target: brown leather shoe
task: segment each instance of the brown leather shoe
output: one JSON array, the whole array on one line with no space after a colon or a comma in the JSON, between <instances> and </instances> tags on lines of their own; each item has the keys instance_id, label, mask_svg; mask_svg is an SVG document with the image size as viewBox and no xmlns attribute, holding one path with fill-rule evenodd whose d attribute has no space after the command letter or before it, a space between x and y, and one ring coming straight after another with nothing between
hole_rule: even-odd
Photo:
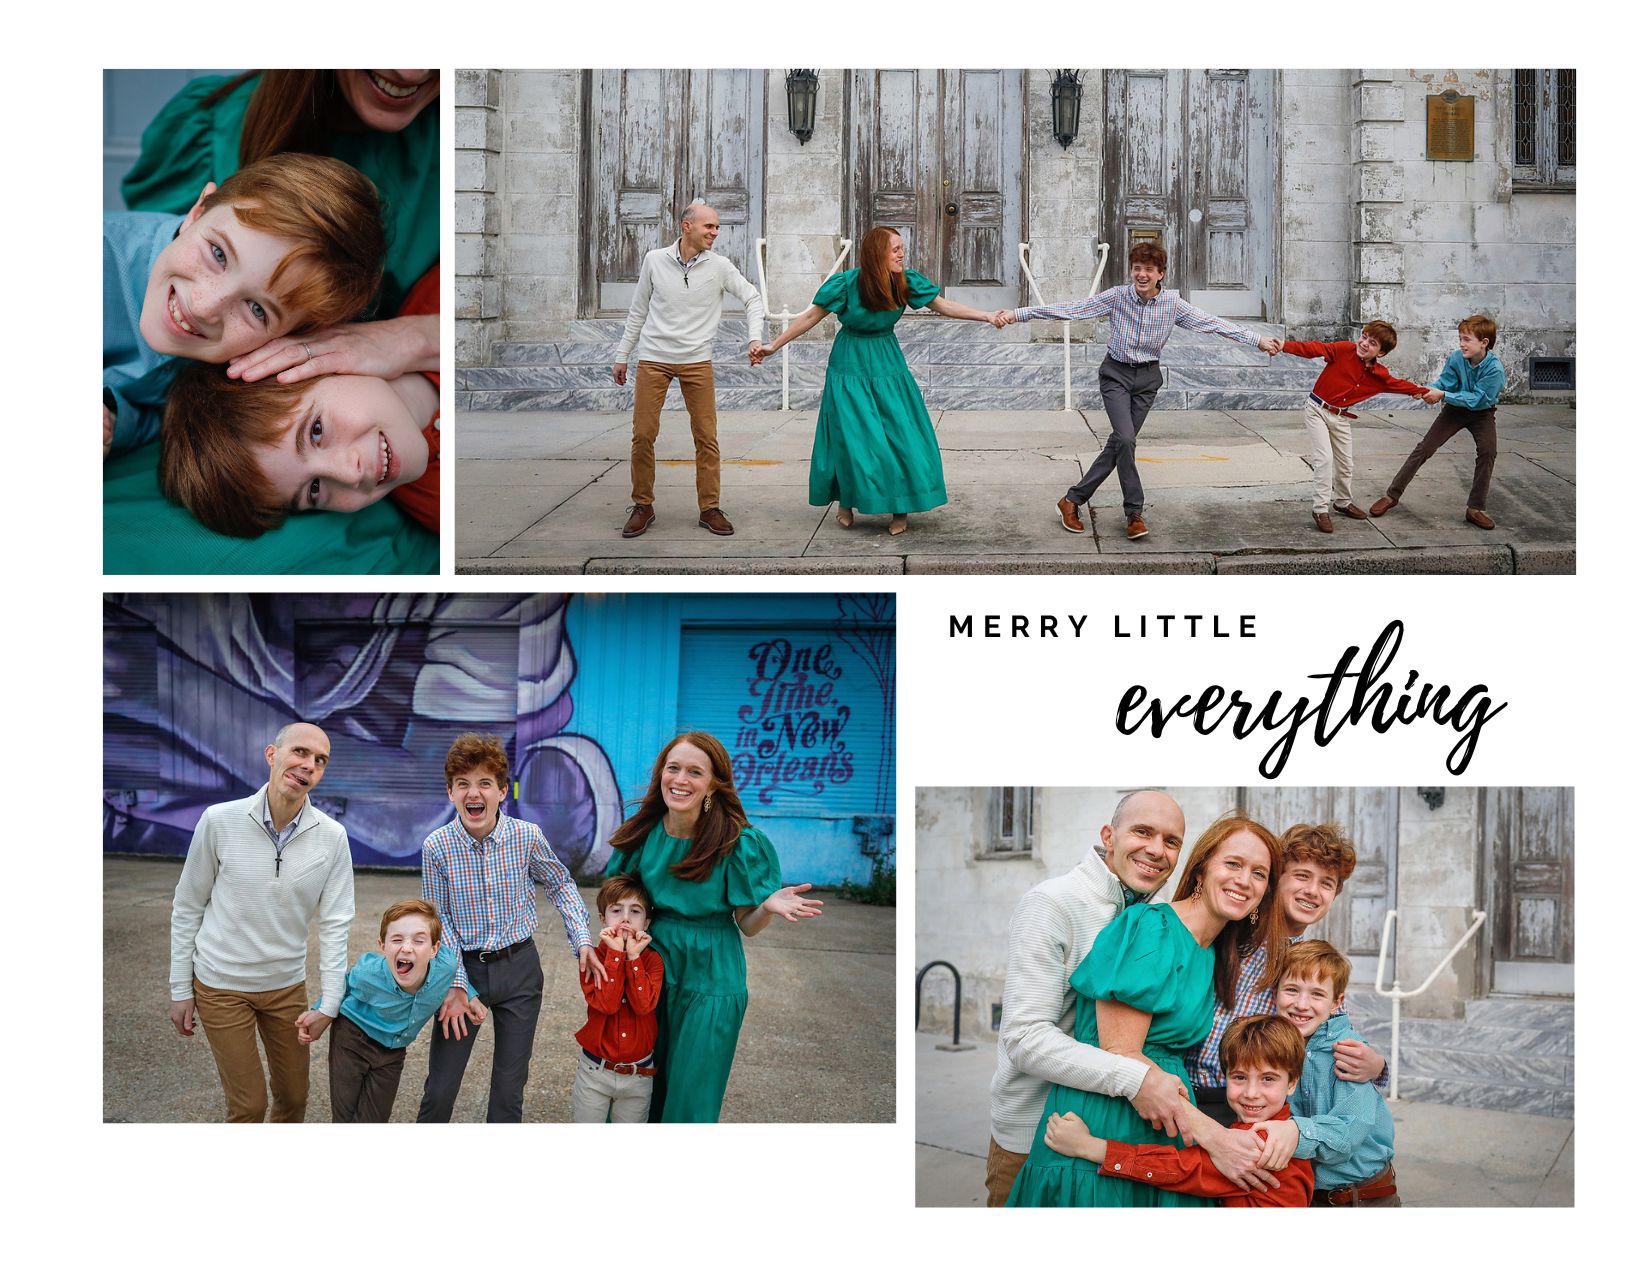
<instances>
[{"instance_id":1,"label":"brown leather shoe","mask_svg":"<svg viewBox=\"0 0 1650 1275\"><path fill-rule=\"evenodd\" d=\"M1381 517L1400 502L1387 496L1382 496L1373 503L1368 512L1371 517Z\"/></svg>"},{"instance_id":2,"label":"brown leather shoe","mask_svg":"<svg viewBox=\"0 0 1650 1275\"><path fill-rule=\"evenodd\" d=\"M654 521L655 517L652 504L639 504L631 506L629 517L623 527L622 534L623 538L634 538L643 534Z\"/></svg>"},{"instance_id":3,"label":"brown leather shoe","mask_svg":"<svg viewBox=\"0 0 1650 1275\"><path fill-rule=\"evenodd\" d=\"M1057 503L1063 529L1070 533L1081 534L1086 530L1079 514L1077 505L1065 497L1061 497Z\"/></svg>"},{"instance_id":4,"label":"brown leather shoe","mask_svg":"<svg viewBox=\"0 0 1650 1275\"><path fill-rule=\"evenodd\" d=\"M1365 520L1369 515L1361 508L1352 502L1343 506L1337 507L1336 511L1349 518L1356 520Z\"/></svg>"},{"instance_id":5,"label":"brown leather shoe","mask_svg":"<svg viewBox=\"0 0 1650 1275\"><path fill-rule=\"evenodd\" d=\"M1493 530L1496 524L1484 510L1468 508L1465 515L1465 521L1484 530Z\"/></svg>"},{"instance_id":6,"label":"brown leather shoe","mask_svg":"<svg viewBox=\"0 0 1650 1275\"><path fill-rule=\"evenodd\" d=\"M1314 512L1313 519L1316 527L1320 532L1333 533L1334 529L1330 515L1326 512Z\"/></svg>"},{"instance_id":7,"label":"brown leather shoe","mask_svg":"<svg viewBox=\"0 0 1650 1275\"><path fill-rule=\"evenodd\" d=\"M1126 527L1126 536L1131 540L1142 538L1148 534L1148 529L1141 516L1137 515L1128 520Z\"/></svg>"},{"instance_id":8,"label":"brown leather shoe","mask_svg":"<svg viewBox=\"0 0 1650 1275\"><path fill-rule=\"evenodd\" d=\"M719 508L713 507L702 511L699 520L699 525L719 536L730 536L734 534L734 529L731 523Z\"/></svg>"}]
</instances>

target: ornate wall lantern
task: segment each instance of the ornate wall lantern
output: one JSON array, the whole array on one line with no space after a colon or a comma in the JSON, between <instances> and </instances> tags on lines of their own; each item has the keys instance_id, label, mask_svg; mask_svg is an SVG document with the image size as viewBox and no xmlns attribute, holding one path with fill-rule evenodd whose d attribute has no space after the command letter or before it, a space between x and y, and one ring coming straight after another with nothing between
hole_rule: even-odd
<instances>
[{"instance_id":1,"label":"ornate wall lantern","mask_svg":"<svg viewBox=\"0 0 1650 1275\"><path fill-rule=\"evenodd\" d=\"M1054 139L1064 148L1068 148L1078 134L1082 87L1078 72L1074 69L1062 69L1057 71L1051 84L1051 101Z\"/></svg>"},{"instance_id":2,"label":"ornate wall lantern","mask_svg":"<svg viewBox=\"0 0 1650 1275\"><path fill-rule=\"evenodd\" d=\"M790 69L786 79L788 119L788 128L798 139L800 144L804 144L813 136L819 79L817 71L812 69Z\"/></svg>"}]
</instances>

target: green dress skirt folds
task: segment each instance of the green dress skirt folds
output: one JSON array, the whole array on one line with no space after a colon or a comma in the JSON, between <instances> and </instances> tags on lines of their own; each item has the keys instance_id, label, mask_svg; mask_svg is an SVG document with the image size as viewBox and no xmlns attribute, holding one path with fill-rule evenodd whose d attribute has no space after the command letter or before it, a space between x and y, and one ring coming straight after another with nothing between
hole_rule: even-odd
<instances>
[{"instance_id":1,"label":"green dress skirt folds","mask_svg":"<svg viewBox=\"0 0 1650 1275\"><path fill-rule=\"evenodd\" d=\"M667 835L661 822L639 848L613 858L609 870L638 875L654 898L655 912L650 931L665 968L664 988L657 1013L659 1033L655 1051L659 1072L654 1081L652 1121L712 1124L718 1120L748 999L742 934L733 917L734 908L758 906L781 886L780 865L771 841L757 829L746 826L730 853L721 859L704 882L685 881L669 873L669 867L687 857L691 840Z\"/></svg>"},{"instance_id":2,"label":"green dress skirt folds","mask_svg":"<svg viewBox=\"0 0 1650 1275\"><path fill-rule=\"evenodd\" d=\"M836 501L848 508L877 513L918 512L947 503L940 453L931 419L893 329L905 310L869 311L863 305L857 284L859 270L853 269L828 277L812 302L839 316L841 323L828 362L812 454L809 501L816 506ZM939 295L939 287L918 272L906 270L910 308L922 308Z\"/></svg>"},{"instance_id":3,"label":"green dress skirt folds","mask_svg":"<svg viewBox=\"0 0 1650 1275\"><path fill-rule=\"evenodd\" d=\"M1184 1052L1204 1041L1213 1023L1213 950L1200 947L1169 904L1131 906L1101 931L1090 953L1072 974L1071 984L1078 997L1073 1037L1085 1044L1098 1045L1095 1002L1116 1001L1153 1015L1143 1050L1148 1058L1192 1089L1183 1061ZM1194 1207L1214 1205L1215 1201L1099 1174L1094 1163L1053 1153L1042 1140L1041 1126L1006 1203L1011 1207ZM1076 1111L1094 1136L1136 1144L1170 1144L1174 1142L1141 1118L1127 1100L1056 1085L1051 1090L1042 1116Z\"/></svg>"}]
</instances>

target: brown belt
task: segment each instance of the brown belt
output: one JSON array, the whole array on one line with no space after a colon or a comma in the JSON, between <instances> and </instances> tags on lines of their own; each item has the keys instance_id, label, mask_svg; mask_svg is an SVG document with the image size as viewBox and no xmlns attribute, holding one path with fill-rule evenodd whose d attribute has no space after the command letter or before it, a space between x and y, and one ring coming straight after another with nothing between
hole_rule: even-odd
<instances>
[{"instance_id":1,"label":"brown belt","mask_svg":"<svg viewBox=\"0 0 1650 1275\"><path fill-rule=\"evenodd\" d=\"M645 1065L652 1062L652 1055L636 1063L616 1063L601 1057L588 1050L581 1047L581 1051L586 1059L618 1074L625 1075L654 1076L657 1071L657 1067Z\"/></svg>"},{"instance_id":2,"label":"brown belt","mask_svg":"<svg viewBox=\"0 0 1650 1275\"><path fill-rule=\"evenodd\" d=\"M1328 403L1315 393L1309 393L1309 399L1330 413L1352 420L1358 419L1357 414L1348 409L1334 406Z\"/></svg>"},{"instance_id":3,"label":"brown belt","mask_svg":"<svg viewBox=\"0 0 1650 1275\"><path fill-rule=\"evenodd\" d=\"M1397 1192L1395 1173L1390 1162L1381 1172L1362 1182L1332 1189L1318 1189L1313 1192L1312 1205L1337 1207L1356 1205L1362 1201L1394 1196Z\"/></svg>"}]
</instances>

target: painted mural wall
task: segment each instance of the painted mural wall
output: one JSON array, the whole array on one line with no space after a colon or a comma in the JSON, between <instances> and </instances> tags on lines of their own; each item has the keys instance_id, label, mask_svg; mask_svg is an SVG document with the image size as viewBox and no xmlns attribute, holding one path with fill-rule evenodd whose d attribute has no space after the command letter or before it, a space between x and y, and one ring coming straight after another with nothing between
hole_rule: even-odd
<instances>
[{"instance_id":1,"label":"painted mural wall","mask_svg":"<svg viewBox=\"0 0 1650 1275\"><path fill-rule=\"evenodd\" d=\"M452 818L441 767L452 736L470 729L499 734L512 760L514 788L506 812L540 824L564 864L585 879L601 874L609 854L607 839L644 788L657 749L680 728L708 729L729 744L747 810L778 844L787 880L866 881L873 859L893 854L894 730L893 601L890 595L159 595L106 595L104 623L104 852L182 856L204 807L253 792L267 780L262 748L287 720L314 720L331 736L334 757L313 801L347 825L356 863L416 868L424 836Z\"/></svg>"}]
</instances>

